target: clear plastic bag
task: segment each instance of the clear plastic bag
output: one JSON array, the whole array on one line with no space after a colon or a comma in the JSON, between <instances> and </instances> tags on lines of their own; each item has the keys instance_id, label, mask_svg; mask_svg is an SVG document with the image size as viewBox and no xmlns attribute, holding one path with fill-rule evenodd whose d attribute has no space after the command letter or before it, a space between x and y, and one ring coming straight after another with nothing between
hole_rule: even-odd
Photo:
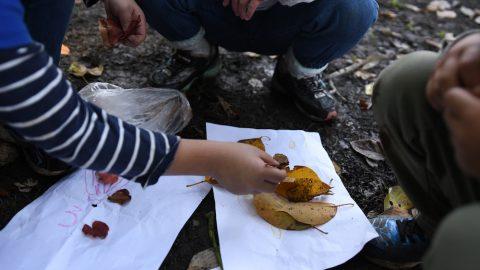
<instances>
[{"instance_id":1,"label":"clear plastic bag","mask_svg":"<svg viewBox=\"0 0 480 270\"><path fill-rule=\"evenodd\" d=\"M107 83L98 83L92 83L83 88L79 93L83 99L98 106L107 112L118 117L128 123L147 129L158 132L164 132L168 134L175 134L182 130L189 122L192 116L191 106L185 96L179 91L171 89L150 88L134 89L126 89Z\"/></svg>"}]
</instances>

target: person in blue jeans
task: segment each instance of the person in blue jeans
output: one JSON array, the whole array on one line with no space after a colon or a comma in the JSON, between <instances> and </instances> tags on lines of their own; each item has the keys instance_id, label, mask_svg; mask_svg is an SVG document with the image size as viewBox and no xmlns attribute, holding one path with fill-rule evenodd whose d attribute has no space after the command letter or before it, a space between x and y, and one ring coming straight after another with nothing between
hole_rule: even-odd
<instances>
[{"instance_id":1,"label":"person in blue jeans","mask_svg":"<svg viewBox=\"0 0 480 270\"><path fill-rule=\"evenodd\" d=\"M357 44L377 18L378 5L375 0L222 0L155 0L116 0L104 0L108 16L114 18L113 10L124 28L128 26L132 13L144 15L148 23L172 44L177 51L166 66L159 67L151 76L152 82L155 86L187 90L195 80L204 77L211 77L217 74L221 65L217 46L221 46L228 50L240 52L249 51L265 55L280 55L272 81L272 89L291 96L300 110L313 120L320 121L330 120L336 117L335 102L327 91L321 75L328 63L344 54ZM138 41L144 39L145 31L139 37ZM87 5L92 5L95 1L88 1Z\"/></svg>"}]
</instances>

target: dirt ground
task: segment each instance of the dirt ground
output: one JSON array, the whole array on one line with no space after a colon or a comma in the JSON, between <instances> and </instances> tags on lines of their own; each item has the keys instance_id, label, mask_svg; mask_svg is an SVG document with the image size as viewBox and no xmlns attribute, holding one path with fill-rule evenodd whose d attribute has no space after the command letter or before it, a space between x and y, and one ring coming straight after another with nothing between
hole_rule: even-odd
<instances>
[{"instance_id":1,"label":"dirt ground","mask_svg":"<svg viewBox=\"0 0 480 270\"><path fill-rule=\"evenodd\" d=\"M321 124L312 122L301 115L290 101L281 97L270 95L269 82L274 69L275 59L267 56L250 56L240 53L227 52L222 50L223 68L219 76L213 81L196 83L187 95L193 109L194 116L191 122L181 135L186 138L205 138L205 123L209 122L240 127L303 130L319 133L324 146L331 157L341 168L341 177L347 189L365 213L382 210L384 198L388 187L396 184L395 176L385 162L380 162L378 167L370 167L362 157L353 151L349 143L359 139L378 138L378 131L371 110L362 111L357 103L362 97L368 101L370 97L365 94L365 86L375 79L362 80L351 74L338 77L333 80L339 92L344 98L336 95L339 105L340 118L331 124ZM400 5L406 3L413 4L423 9L430 1L424 0L380 0L382 14L373 28L356 48L342 58L334 61L325 72L329 74L350 65L355 61L377 54L384 58L368 72L377 74L397 57L416 50L438 50L430 41L440 43L447 32L457 35L468 29L480 27L457 10L457 19L439 19L432 13L417 13ZM76 4L70 28L64 43L70 47L71 55L62 57L61 66L66 71L71 61L81 61L90 65L103 64L106 72L98 79L87 78L87 81L71 77L73 84L79 89L88 82L103 81L130 88L149 86L148 74L167 58L171 50L158 34L151 30L145 43L136 49L118 47L112 50L103 47L97 28L97 19L105 14L101 5L88 9ZM6 192L0 196L0 229L4 227L15 214L50 187L59 178L47 178L34 174L20 156L15 162L0 168L0 188ZM208 233L208 220L205 214L214 211L213 195L209 194L185 226L175 242L161 269L186 269L193 255L212 246ZM378 269L365 261L360 255L336 269ZM39 180L39 184L27 193L20 192L12 183L24 181L29 178ZM227 114L219 103L219 96L231 105L235 114ZM479 8L478 0L455 1L459 5ZM388 11L397 15L393 19Z\"/></svg>"}]
</instances>

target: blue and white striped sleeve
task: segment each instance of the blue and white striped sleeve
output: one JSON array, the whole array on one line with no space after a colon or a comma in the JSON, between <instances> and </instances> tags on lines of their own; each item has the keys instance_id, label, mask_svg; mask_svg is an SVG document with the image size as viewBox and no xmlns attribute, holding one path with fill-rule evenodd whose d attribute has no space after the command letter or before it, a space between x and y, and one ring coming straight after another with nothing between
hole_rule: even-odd
<instances>
[{"instance_id":1,"label":"blue and white striped sleeve","mask_svg":"<svg viewBox=\"0 0 480 270\"><path fill-rule=\"evenodd\" d=\"M124 122L118 118L107 114L104 110L82 100L74 91L60 70L52 63L52 59L45 53L42 45L35 43L8 49L0 49L0 122L8 126L22 138L34 144L51 155L73 166L116 174L138 182L145 186L156 183L158 179L166 170L173 159L179 142L178 137L141 129Z\"/></svg>"}]
</instances>

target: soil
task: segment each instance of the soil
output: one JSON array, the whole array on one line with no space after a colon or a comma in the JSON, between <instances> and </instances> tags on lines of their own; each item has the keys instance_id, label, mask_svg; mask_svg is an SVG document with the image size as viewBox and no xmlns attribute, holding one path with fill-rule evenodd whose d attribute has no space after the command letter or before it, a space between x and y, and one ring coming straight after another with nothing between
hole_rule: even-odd
<instances>
[{"instance_id":1,"label":"soil","mask_svg":"<svg viewBox=\"0 0 480 270\"><path fill-rule=\"evenodd\" d=\"M377 167L368 166L363 157L355 153L348 142L360 139L378 138L378 131L371 110L363 111L358 104L360 99L371 99L365 92L365 86L375 79L362 80L350 74L335 78L333 82L344 99L337 95L339 116L338 120L329 124L314 123L300 114L290 100L272 94L269 89L269 82L275 66L275 58L267 56L255 56L221 50L223 69L215 80L197 82L187 94L193 110L194 118L180 135L186 138L205 138L205 123L209 122L240 127L303 130L319 133L324 146L331 157L341 168L341 177L348 191L365 213L372 211L381 212L384 198L389 187L396 184L396 178L386 162L380 162ZM473 8L478 6L477 0L456 1L457 19L438 19L434 13L417 13L401 6L404 2L423 8L431 1L421 0L380 0L381 14L378 21L357 47L343 57L332 62L325 73L329 74L350 65L356 60L379 54L385 58L369 71L377 74L390 63L402 55L418 50L437 50L428 40L440 43L445 33L459 34L469 29L478 28L474 21L461 14L458 10L461 5ZM71 61L80 61L93 66L99 64L105 65L105 72L99 79L89 78L83 80L69 76L76 89L81 89L87 82L100 81L112 83L124 87L133 88L149 86L148 74L171 54L171 49L161 37L151 29L144 44L135 49L122 46L112 49L103 47L98 30L98 18L105 16L101 4L88 9L79 4L75 8L70 27L64 43L69 46L72 54L61 58L61 68L66 71ZM0 191L7 191L0 194L0 229L4 227L16 213L40 195L58 179L39 176L30 170L23 158L19 158L14 162L0 168ZM186 269L193 255L213 246L209 237L207 213L214 211L213 195L209 194L182 230L160 269ZM369 264L360 255L349 262L334 269L381 269ZM21 193L13 184L30 178L40 181L29 193ZM219 103L219 96L232 105L233 114L225 111ZM388 16L387 11L393 12L397 17Z\"/></svg>"}]
</instances>

